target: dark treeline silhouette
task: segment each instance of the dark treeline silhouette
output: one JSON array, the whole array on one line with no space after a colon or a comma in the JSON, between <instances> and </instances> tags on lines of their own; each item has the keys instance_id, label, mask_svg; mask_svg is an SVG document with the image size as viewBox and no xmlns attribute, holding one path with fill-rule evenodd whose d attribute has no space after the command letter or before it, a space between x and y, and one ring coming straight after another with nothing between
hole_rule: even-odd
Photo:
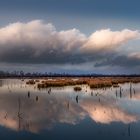
<instances>
[{"instance_id":1,"label":"dark treeline silhouette","mask_svg":"<svg viewBox=\"0 0 140 140\"><path fill-rule=\"evenodd\" d=\"M30 73L32 72L16 71L9 72L7 71L0 71L0 78L35 78L39 77L37 78L46 77L140 77L140 74L115 74L117 75L113 74L93 74L95 73L87 74L77 74L61 73L55 73L47 72L43 73L35 72Z\"/></svg>"}]
</instances>

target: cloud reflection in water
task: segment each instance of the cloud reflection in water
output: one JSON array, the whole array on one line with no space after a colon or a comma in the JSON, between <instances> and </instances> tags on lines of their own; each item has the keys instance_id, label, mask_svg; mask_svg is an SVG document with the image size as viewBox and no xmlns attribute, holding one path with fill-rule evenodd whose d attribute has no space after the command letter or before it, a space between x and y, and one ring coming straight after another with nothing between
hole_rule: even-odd
<instances>
[{"instance_id":1,"label":"cloud reflection in water","mask_svg":"<svg viewBox=\"0 0 140 140\"><path fill-rule=\"evenodd\" d=\"M114 90L107 89L101 96L99 102L99 97L95 96L95 93L92 97L90 93L76 93L72 92L72 90L67 90L71 87L67 87L63 89L57 89L51 91L53 92L49 95L46 91L38 91L33 88L29 87L21 89L21 86L15 85L15 87L12 87L10 93L6 86L2 87L1 88L0 98L0 125L10 129L18 131L20 130L24 130L35 133L39 133L41 130L48 129L53 129L53 126L58 123L63 123L71 125L75 125L79 123L87 117L90 117L94 122L98 123L109 124L112 122L121 122L127 124L133 122L139 121L139 114L131 112L122 106L123 99L116 99L114 92ZM75 98L77 94L78 94L79 98L79 102L77 104ZM28 94L28 88L31 90L31 94L29 98ZM38 101L36 101L36 96L38 96ZM124 101L130 102L130 99L126 100ZM105 93L109 92L109 94ZM111 95L114 94L114 96ZM20 98L20 103L19 101Z\"/></svg>"}]
</instances>

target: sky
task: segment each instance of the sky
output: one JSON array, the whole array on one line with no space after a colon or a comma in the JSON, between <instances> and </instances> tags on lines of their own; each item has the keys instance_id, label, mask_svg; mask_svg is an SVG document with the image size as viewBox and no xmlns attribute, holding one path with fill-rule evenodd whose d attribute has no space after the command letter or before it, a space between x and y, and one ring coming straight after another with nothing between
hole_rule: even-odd
<instances>
[{"instance_id":1,"label":"sky","mask_svg":"<svg viewBox=\"0 0 140 140\"><path fill-rule=\"evenodd\" d=\"M62 72L81 74L91 73L104 74L140 74L140 22L139 14L140 10L139 6L140 0L69 0L0 0L0 70L8 71L21 70L28 72L49 72L64 73Z\"/></svg>"}]
</instances>

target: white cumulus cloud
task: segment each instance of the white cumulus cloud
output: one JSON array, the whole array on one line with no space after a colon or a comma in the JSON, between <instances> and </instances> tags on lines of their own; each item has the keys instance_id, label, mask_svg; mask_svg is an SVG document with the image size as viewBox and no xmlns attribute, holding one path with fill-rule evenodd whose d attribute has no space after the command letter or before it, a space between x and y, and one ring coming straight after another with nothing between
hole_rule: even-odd
<instances>
[{"instance_id":1,"label":"white cumulus cloud","mask_svg":"<svg viewBox=\"0 0 140 140\"><path fill-rule=\"evenodd\" d=\"M35 20L25 23L17 22L4 27L0 28L0 62L15 63L40 63L49 64L56 63L54 64L65 63L81 63L89 61L90 62L96 61L97 57L95 56L102 56L104 60L103 51L110 53L114 51L117 47L123 44L128 42L127 41L135 39L139 37L139 32L126 29L119 31L111 31L110 29L100 30L93 33L89 37L82 33L77 29L73 29L61 31L57 31L54 25L50 23L45 23L40 20Z\"/></svg>"},{"instance_id":2,"label":"white cumulus cloud","mask_svg":"<svg viewBox=\"0 0 140 140\"><path fill-rule=\"evenodd\" d=\"M115 47L119 46L125 43L130 40L135 39L139 37L139 33L138 31L134 31L126 29L125 29L121 31L112 31L109 29L103 29L105 30L100 30L95 32L90 36L89 37L87 41L84 45L83 49L85 49L91 51L105 50L109 51L110 50L115 49Z\"/></svg>"}]
</instances>

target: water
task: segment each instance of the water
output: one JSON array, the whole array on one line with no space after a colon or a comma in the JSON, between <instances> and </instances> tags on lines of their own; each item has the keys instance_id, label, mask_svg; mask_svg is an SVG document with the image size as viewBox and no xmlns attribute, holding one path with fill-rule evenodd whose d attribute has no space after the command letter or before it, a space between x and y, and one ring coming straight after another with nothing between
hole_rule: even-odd
<instances>
[{"instance_id":1,"label":"water","mask_svg":"<svg viewBox=\"0 0 140 140\"><path fill-rule=\"evenodd\" d=\"M50 93L50 88L41 90L37 89L36 86L26 85L26 80L22 81L17 79L7 79L5 80L0 80L0 139L21 140L29 139L40 140L44 139L55 140L61 140L65 139L69 140L82 139L94 140L92 139L100 140L104 139L111 140L129 139L134 140L138 140L140 137L139 129L140 131L140 84L131 84L129 83L120 85L121 87L116 88L100 89L92 90L86 85L82 85L82 91L78 92L74 91L72 86L68 87L60 88L52 88Z\"/></svg>"}]
</instances>

